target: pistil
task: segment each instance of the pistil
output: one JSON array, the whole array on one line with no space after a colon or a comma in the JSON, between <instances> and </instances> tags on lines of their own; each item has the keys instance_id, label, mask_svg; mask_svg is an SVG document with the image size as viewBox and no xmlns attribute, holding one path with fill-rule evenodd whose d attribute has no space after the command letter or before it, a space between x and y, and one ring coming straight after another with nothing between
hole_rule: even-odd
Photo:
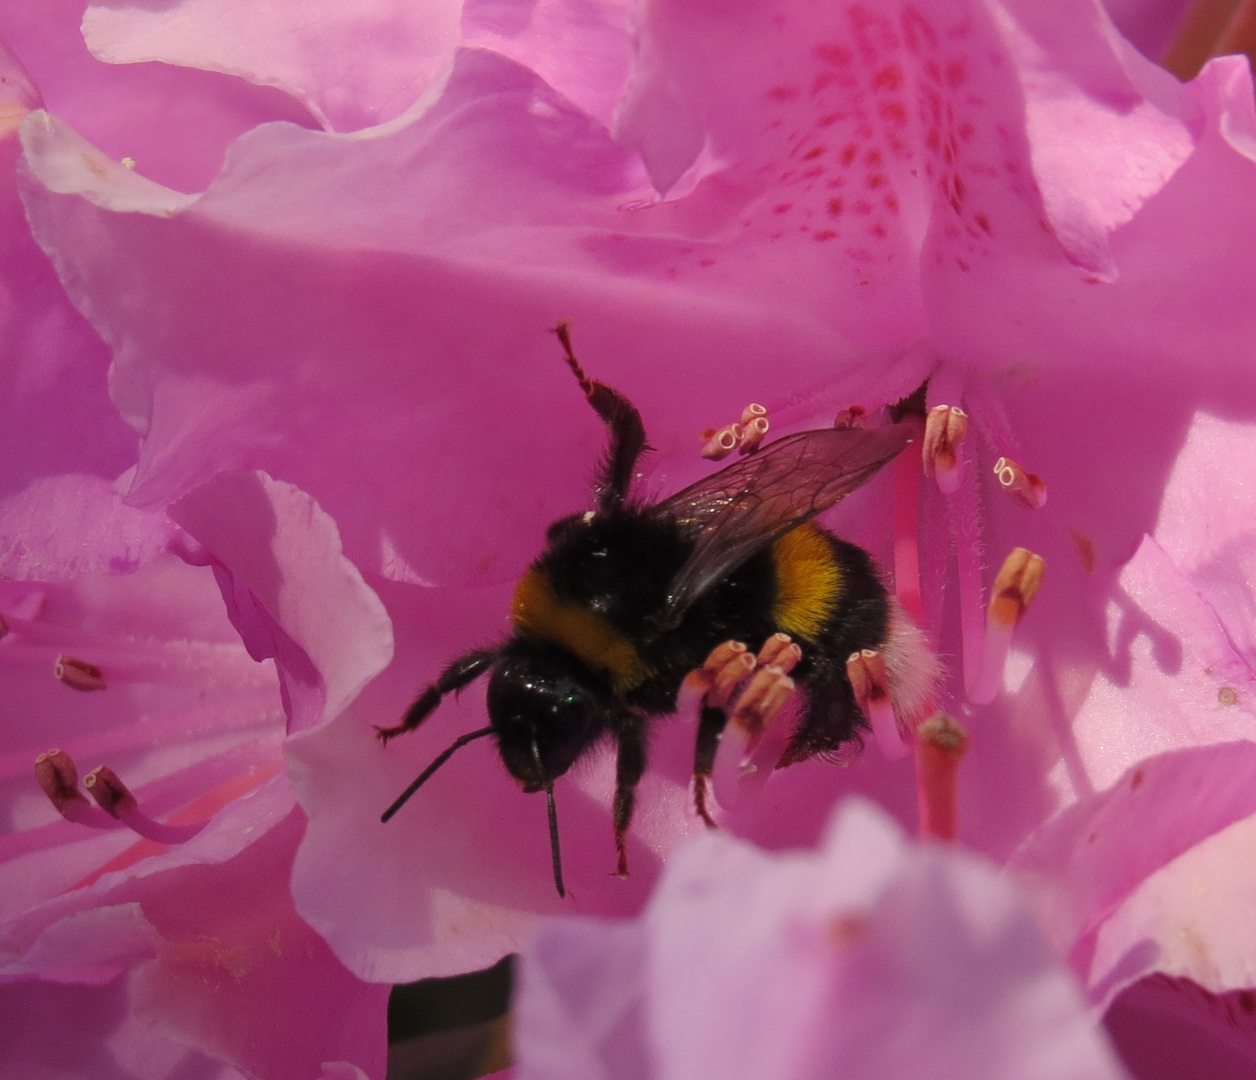
<instances>
[{"instance_id":1,"label":"pistil","mask_svg":"<svg viewBox=\"0 0 1256 1080\"><path fill-rule=\"evenodd\" d=\"M946 713L937 713L921 724L916 732L917 793L920 834L923 839L954 841L958 833L958 768L968 746L967 733Z\"/></svg>"}]
</instances>

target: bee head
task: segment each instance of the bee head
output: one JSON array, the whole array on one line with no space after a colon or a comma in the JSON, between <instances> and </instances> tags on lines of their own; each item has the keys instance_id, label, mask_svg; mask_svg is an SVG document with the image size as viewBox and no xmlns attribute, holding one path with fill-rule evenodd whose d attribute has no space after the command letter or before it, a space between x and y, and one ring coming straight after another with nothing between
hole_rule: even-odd
<instances>
[{"instance_id":1,"label":"bee head","mask_svg":"<svg viewBox=\"0 0 1256 1080\"><path fill-rule=\"evenodd\" d=\"M500 754L508 770L528 793L545 789L556 777L563 775L606 728L606 708L587 671L575 659L557 651L549 649L516 653L503 659L493 671L488 684L487 704L490 721L497 735Z\"/></svg>"}]
</instances>

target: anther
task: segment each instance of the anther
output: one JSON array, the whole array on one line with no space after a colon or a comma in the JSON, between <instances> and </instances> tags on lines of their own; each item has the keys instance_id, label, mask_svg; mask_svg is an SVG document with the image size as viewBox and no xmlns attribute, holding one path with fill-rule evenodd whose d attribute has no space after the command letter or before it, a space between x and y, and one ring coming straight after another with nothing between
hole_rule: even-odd
<instances>
[{"instance_id":1,"label":"anther","mask_svg":"<svg viewBox=\"0 0 1256 1080\"><path fill-rule=\"evenodd\" d=\"M922 838L952 841L957 837L958 808L958 767L969 745L966 733L952 718L943 713L937 713L919 726L916 732L917 790L920 831Z\"/></svg>"},{"instance_id":2,"label":"anther","mask_svg":"<svg viewBox=\"0 0 1256 1080\"><path fill-rule=\"evenodd\" d=\"M768 433L770 425L768 420L761 416L753 419L741 426L742 434L738 441L738 450L740 454L745 455L754 452Z\"/></svg>"},{"instance_id":3,"label":"anther","mask_svg":"<svg viewBox=\"0 0 1256 1080\"><path fill-rule=\"evenodd\" d=\"M837 429L867 429L870 425L865 407L860 406L853 406L839 412L835 418L833 426Z\"/></svg>"},{"instance_id":4,"label":"anther","mask_svg":"<svg viewBox=\"0 0 1256 1080\"><path fill-rule=\"evenodd\" d=\"M72 689L86 692L106 689L106 685L101 669L85 661L61 654L56 660L54 667L54 676Z\"/></svg>"},{"instance_id":5,"label":"anther","mask_svg":"<svg viewBox=\"0 0 1256 1080\"><path fill-rule=\"evenodd\" d=\"M756 658L756 662L761 668L772 664L786 674L793 669L802 658L802 651L789 635L778 632L769 637Z\"/></svg>"},{"instance_id":6,"label":"anther","mask_svg":"<svg viewBox=\"0 0 1256 1080\"><path fill-rule=\"evenodd\" d=\"M102 765L88 773L83 780L83 785L103 811L122 821L124 812L135 809L138 805L134 796L111 769Z\"/></svg>"},{"instance_id":7,"label":"anther","mask_svg":"<svg viewBox=\"0 0 1256 1080\"><path fill-rule=\"evenodd\" d=\"M767 414L767 409L762 405L755 403L750 403L743 411L739 420L743 426L747 426L757 419L765 418Z\"/></svg>"},{"instance_id":8,"label":"anther","mask_svg":"<svg viewBox=\"0 0 1256 1080\"><path fill-rule=\"evenodd\" d=\"M898 760L905 756L908 748L900 731L894 714L885 662L881 654L873 650L863 650L851 654L846 661L846 670L857 703L867 719L881 752L889 761Z\"/></svg>"},{"instance_id":9,"label":"anther","mask_svg":"<svg viewBox=\"0 0 1256 1080\"><path fill-rule=\"evenodd\" d=\"M713 788L719 803L732 808L764 784L788 746L789 733L784 723L774 723L795 692L795 683L779 665L770 664L757 668L737 698L717 750L712 777ZM792 650L797 648L790 643L782 652L782 658L792 666L796 662Z\"/></svg>"},{"instance_id":10,"label":"anther","mask_svg":"<svg viewBox=\"0 0 1256 1080\"><path fill-rule=\"evenodd\" d=\"M1028 472L1014 460L1001 456L995 464L993 471L1001 486L1018 504L1028 509L1040 509L1047 501L1047 488L1045 483L1039 476Z\"/></svg>"},{"instance_id":11,"label":"anther","mask_svg":"<svg viewBox=\"0 0 1256 1080\"><path fill-rule=\"evenodd\" d=\"M748 743L753 743L780 711L795 689L795 684L782 669L774 665L768 665L757 670L738 699L730 718L731 722L746 731Z\"/></svg>"},{"instance_id":12,"label":"anther","mask_svg":"<svg viewBox=\"0 0 1256 1080\"><path fill-rule=\"evenodd\" d=\"M958 450L968 435L968 415L956 406L939 405L931 409L926 418L922 450L922 459L925 475L934 479L943 494L952 495L959 487L961 475L961 458Z\"/></svg>"},{"instance_id":13,"label":"anther","mask_svg":"<svg viewBox=\"0 0 1256 1080\"><path fill-rule=\"evenodd\" d=\"M754 670L757 658L748 652L747 648L742 642L726 641L712 650L702 667L690 673L686 680L687 685L703 690L705 704L719 709L727 703L739 682Z\"/></svg>"},{"instance_id":14,"label":"anther","mask_svg":"<svg viewBox=\"0 0 1256 1080\"><path fill-rule=\"evenodd\" d=\"M37 782L62 817L74 823L97 828L109 829L121 827L121 823L89 804L84 795L79 791L77 770L71 757L60 749L52 749L41 754L35 759L34 770Z\"/></svg>"},{"instance_id":15,"label":"anther","mask_svg":"<svg viewBox=\"0 0 1256 1080\"><path fill-rule=\"evenodd\" d=\"M994 582L987 617L988 622L995 622L1013 627L1019 623L1040 588L1045 571L1045 561L1039 556L1023 548L1015 548L1006 558Z\"/></svg>"},{"instance_id":16,"label":"anther","mask_svg":"<svg viewBox=\"0 0 1256 1080\"><path fill-rule=\"evenodd\" d=\"M700 436L703 442L701 456L707 459L716 461L721 460L736 450L745 433L740 424L732 424L720 429L705 429Z\"/></svg>"},{"instance_id":17,"label":"anther","mask_svg":"<svg viewBox=\"0 0 1256 1080\"><path fill-rule=\"evenodd\" d=\"M1024 548L1016 548L1006 558L996 577L987 608L981 666L975 685L969 688L969 699L976 704L986 704L993 700L998 691L1014 631L1040 588L1045 571L1045 560Z\"/></svg>"}]
</instances>

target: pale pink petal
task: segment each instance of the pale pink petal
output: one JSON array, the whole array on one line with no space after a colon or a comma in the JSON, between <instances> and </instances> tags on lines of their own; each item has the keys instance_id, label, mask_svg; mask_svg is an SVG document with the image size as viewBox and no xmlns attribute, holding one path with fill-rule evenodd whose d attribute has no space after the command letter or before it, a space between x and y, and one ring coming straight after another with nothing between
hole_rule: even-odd
<instances>
[{"instance_id":1,"label":"pale pink petal","mask_svg":"<svg viewBox=\"0 0 1256 1080\"><path fill-rule=\"evenodd\" d=\"M1083 1011L1076 989L1054 959L1018 894L985 863L941 848L908 849L892 822L868 804L847 803L835 813L823 851L771 856L712 833L678 852L640 923L559 920L544 928L524 957L516 1026L520 1077L656 1078L674 1080L702 1077L990 1077L1043 1078L1118 1077L1126 1075Z\"/></svg>"},{"instance_id":2,"label":"pale pink petal","mask_svg":"<svg viewBox=\"0 0 1256 1080\"><path fill-rule=\"evenodd\" d=\"M208 819L222 804L215 793L251 791L278 767L283 718L273 667L250 660L226 617L212 575L168 555L153 560L131 576L82 575L65 584L0 583L0 611L10 630L0 643L0 668L5 688L5 722L0 728L0 797L8 827L0 842L0 914L7 919L95 875L118 859L137 859L162 849L123 829L102 833L62 820L34 781L35 756L56 746L76 760L81 774L107 763L136 794L146 812L161 819L186 807L193 822ZM56 661L62 654L99 666L107 689L88 693L74 690L53 678Z\"/></svg>"},{"instance_id":3,"label":"pale pink petal","mask_svg":"<svg viewBox=\"0 0 1256 1080\"><path fill-rule=\"evenodd\" d=\"M83 36L96 58L115 65L154 61L223 73L286 91L331 129L353 130L390 120L411 105L447 63L460 38L461 0L360 0L349 7L337 0L291 0L261 4L243 0L183 0L150 8L112 0L98 0L88 6L83 18Z\"/></svg>"},{"instance_id":4,"label":"pale pink petal","mask_svg":"<svg viewBox=\"0 0 1256 1080\"><path fill-rule=\"evenodd\" d=\"M310 124L309 113L288 95L275 89L252 86L240 79L213 72L194 71L161 64L118 66L101 62L90 55L80 29L86 0L46 0L37 4L11 3L0 9L0 36L24 65L47 107L76 127L116 162L127 156L135 161L139 172L187 192L200 190L221 166L224 149L233 139L261 122L279 119Z\"/></svg>"},{"instance_id":5,"label":"pale pink petal","mask_svg":"<svg viewBox=\"0 0 1256 1080\"><path fill-rule=\"evenodd\" d=\"M1043 904L1043 914L1057 948L1070 954L1085 974L1086 961L1082 951L1088 936L1151 875L1218 832L1256 813L1256 742L1242 741L1176 751L1143 760L1108 791L1080 800L1036 832L1009 862L1014 871L1031 879Z\"/></svg>"},{"instance_id":6,"label":"pale pink petal","mask_svg":"<svg viewBox=\"0 0 1256 1080\"><path fill-rule=\"evenodd\" d=\"M224 474L201 486L170 508L170 515L229 576L228 606L255 659L275 656L290 709L291 730L300 730L338 714L393 657L392 627L383 605L342 551L337 526L308 495L289 484L277 482L262 473Z\"/></svg>"},{"instance_id":7,"label":"pale pink petal","mask_svg":"<svg viewBox=\"0 0 1256 1080\"><path fill-rule=\"evenodd\" d=\"M468 0L463 6L463 45L493 49L533 70L564 96L610 129L632 67L634 49L633 2L626 0Z\"/></svg>"},{"instance_id":8,"label":"pale pink petal","mask_svg":"<svg viewBox=\"0 0 1256 1080\"><path fill-rule=\"evenodd\" d=\"M1256 985L1256 872L1253 867L1256 844L1256 818L1247 817L1207 837L1161 870L1148 876L1098 930L1087 975L1096 996L1105 1001L1148 971L1184 979L1214 994L1249 990ZM1256 1035L1256 1027L1249 1021L1247 1035Z\"/></svg>"}]
</instances>

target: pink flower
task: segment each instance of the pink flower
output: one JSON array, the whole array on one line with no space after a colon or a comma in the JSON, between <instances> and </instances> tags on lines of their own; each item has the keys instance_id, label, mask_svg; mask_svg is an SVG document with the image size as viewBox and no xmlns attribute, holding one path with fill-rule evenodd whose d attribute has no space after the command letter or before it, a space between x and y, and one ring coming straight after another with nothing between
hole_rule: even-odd
<instances>
[{"instance_id":1,"label":"pink flower","mask_svg":"<svg viewBox=\"0 0 1256 1080\"><path fill-rule=\"evenodd\" d=\"M566 1078L821 1077L1119 1078L1127 1075L1088 1018L1068 973L1060 967L1017 892L985 861L935 846L910 847L888 816L856 799L842 804L831 817L819 852L769 855L722 835L707 836L677 851L639 921L560 920L545 926L525 953L516 1008L517 1080Z\"/></svg>"},{"instance_id":2,"label":"pink flower","mask_svg":"<svg viewBox=\"0 0 1256 1080\"><path fill-rule=\"evenodd\" d=\"M923 618L955 675L946 701L969 713L974 745L963 779L965 842L1002 862L1060 808L1086 799L1151 753L1221 740L1200 727L1197 702L1147 735L1101 614L1127 584L1117 576L1156 526L1167 479L1192 416L1205 409L1250 421L1253 255L1248 249L1256 128L1246 67L1221 60L1184 88L1135 54L1091 4L975 3L814 5L783 0L727 12L675 2L645 8L631 71L620 8L583 22L580 4L478 5L463 34L485 48L455 51L447 77L434 77L445 36L414 67L385 62L349 87L353 64L313 65L267 40L250 44L248 78L291 87L334 128L390 121L349 136L272 123L242 135L204 195L186 196L98 152L54 109L25 121L26 209L72 297L113 349L112 395L143 441L125 500L140 511L199 510L191 531L224 577L234 621L255 655L277 656L293 721L292 780L311 822L294 863L295 906L359 977L389 980L466 970L514 948L541 914L562 909L550 883L542 807L513 789L485 742L461 751L393 825L378 825L379 810L455 736L484 724L479 690L447 703L421 733L383 752L370 729L393 722L448 657L504 633L509 588L556 516L586 507L588 473L603 438L543 329L571 317L584 365L640 405L657 451L644 491L664 495L700 473L695 434L765 400L775 429L829 423L838 407L891 404L928 382L928 405L964 406L974 430L947 476L922 497ZM690 731L676 722L658 730L627 883L607 879L609 762L596 758L559 784L565 857L580 911L635 912L674 842L695 827L686 792ZM286 484L310 495L339 529L367 630L383 624L364 594L378 595L398 632L397 660L355 698L382 651L324 623L338 605L288 606L314 575L286 580L249 554ZM912 777L869 752L843 773L816 762L789 770L724 818L731 829L775 847L813 841L838 791L871 792L904 821L914 815ZM113 57L134 59L141 27L175 60L223 70L229 39L188 31L213 8L188 3L159 12L93 7L89 35ZM981 651L984 566L1020 544L1046 557L1049 581L1017 634L1009 663ZM886 474L836 517L890 565L895 478ZM1071 725L1091 691L1100 719L1135 718L1079 756ZM319 22L299 31L312 56L335 47L343 27ZM1033 514L1007 497L1041 503L1030 468L1050 484L1051 503ZM600 62L586 72L556 43L574 39ZM1160 863L1183 849L1157 836ZM1119 701L1103 706L1105 672Z\"/></svg>"},{"instance_id":3,"label":"pink flower","mask_svg":"<svg viewBox=\"0 0 1256 1080\"><path fill-rule=\"evenodd\" d=\"M306 823L282 773L283 734L333 716L391 656L391 631L381 606L340 554L335 528L306 495L259 475L220 476L173 507L184 557L214 566L213 573L164 554L131 576L79 575L66 584L8 583L0 587L0 608L10 629L0 648L9 702L22 722L6 732L4 798L18 830L1 839L0 974L16 994L41 994L57 1022L76 1002L95 1017L89 1036L65 1048L46 1023L21 1037L16 1058L34 1076L58 1063L92 1077L114 1059L136 1077L165 1077L176 1062L227 1065L251 1077L302 1080L319 1075L324 1062L348 1061L376 1078L384 1074L386 986L358 981L297 914L290 894L291 863ZM89 804L70 776L52 791L65 822L31 782L31 762L52 743L64 761L109 765L134 792L135 805L118 809L119 821ZM71 651L85 674L53 680L53 660ZM66 985L61 994L36 991L41 981Z\"/></svg>"},{"instance_id":4,"label":"pink flower","mask_svg":"<svg viewBox=\"0 0 1256 1080\"><path fill-rule=\"evenodd\" d=\"M547 522L584 504L588 466L602 437L542 330L560 316L574 316L585 366L639 403L658 451L650 490L668 492L699 472L692 433L763 396L782 427L822 420L840 405L892 403L931 377L931 400L966 405L987 444L963 452L987 469L998 456L1022 458L1051 483L1051 507L1029 516L985 482L986 519L929 494L926 522L956 521L967 564L952 578L944 542L925 548L926 622L940 636L949 577L968 620L981 579L971 529L981 528L992 556L1025 542L1048 557L1052 583L1024 626L1018 688L982 717L965 783L968 842L1002 858L1072 793L1050 787L1052 723L1068 726L1056 676L1084 678L1104 661L1092 609L1151 522L1180 425L1193 409L1232 393L1251 335L1245 250L1229 252L1224 288L1203 268L1217 257L1206 230L1246 214L1248 85L1238 67L1220 64L1184 90L1132 53L1089 6L1069 7L1067 34L1037 24L1032 6L938 8L856 5L831 12L786 4L753 9L754 33L674 4L652 6L617 139L528 71L485 51L462 51L436 100L353 138L270 124L238 140L220 177L195 200L169 192L97 155L57 119L27 121L28 203L38 236L116 354L113 393L145 437L127 500L162 508L225 469L262 469L311 493L340 526L348 553L384 599L402 640L398 662L332 724L295 742L296 783L312 823L295 872L299 907L356 972L385 979L461 969L511 948L537 912L553 909L540 808L510 789L486 746L463 751L393 826L377 827L378 810L457 733L482 723L478 694L445 705L426 731L383 754L370 725L390 722L447 657L501 632L509 581L536 551ZM684 728L661 730L634 880L604 881L606 766L597 762L564 786L567 856L587 909L625 912L641 904L657 859L684 830ZM861 786L910 816L911 780L868 755L846 775L807 765L774 780L774 794L730 815L732 827L777 844L811 838L838 788ZM852 532L885 553L889 530L872 514ZM1135 366L1151 390L1112 415ZM123 16L102 7L92 18L120 34ZM964 666L951 630L941 643L956 670ZM1203 385L1191 372L1202 356L1215 375ZM168 25L170 13L125 16Z\"/></svg>"},{"instance_id":5,"label":"pink flower","mask_svg":"<svg viewBox=\"0 0 1256 1080\"><path fill-rule=\"evenodd\" d=\"M335 528L306 495L260 476L221 477L189 494L174 513L130 508L113 489L115 479L135 464L136 440L106 395L109 351L69 302L50 264L26 228L13 170L20 147L12 132L23 113L41 103L32 79L12 54L0 48L4 131L0 207L6 221L0 270L6 383L3 488L0 497L0 657L7 711L0 748L0 793L9 827L0 839L0 968L6 1065L24 1075L167 1077L176 1068L229 1077L293 1077L384 1075L386 987L357 981L296 914L289 890L290 866L306 821L281 774L284 731L315 725L340 707L391 655L391 631L376 599L342 558ZM91 804L64 770L55 809L31 776L37 756L66 768L106 765L135 793L111 814ZM37 73L82 63L53 34L62 13L45 11L32 23L7 11L8 29ZM86 64L99 78L52 82L52 99L75 111L73 92L93 85L96 108L136 87L133 79L111 80ZM227 126L241 100L229 97L205 110ZM349 636L353 643L329 651L325 634ZM186 153L179 164L193 173L205 160ZM196 144L216 168L211 138ZM139 80L150 92L162 78Z\"/></svg>"}]
</instances>

